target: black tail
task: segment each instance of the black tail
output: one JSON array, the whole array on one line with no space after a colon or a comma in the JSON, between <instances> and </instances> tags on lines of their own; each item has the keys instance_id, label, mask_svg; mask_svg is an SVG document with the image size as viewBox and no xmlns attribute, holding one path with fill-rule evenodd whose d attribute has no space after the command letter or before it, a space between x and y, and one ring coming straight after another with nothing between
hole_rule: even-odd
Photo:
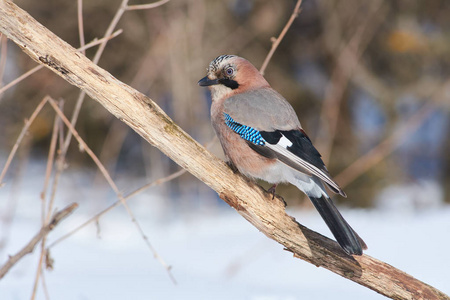
<instances>
[{"instance_id":1,"label":"black tail","mask_svg":"<svg viewBox=\"0 0 450 300\"><path fill-rule=\"evenodd\" d=\"M335 206L332 201L329 197L323 196L321 198L317 198L309 196L310 199L324 220L339 244L344 250L344 251L350 255L362 255L363 249L367 249L366 244L350 226L345 220Z\"/></svg>"}]
</instances>

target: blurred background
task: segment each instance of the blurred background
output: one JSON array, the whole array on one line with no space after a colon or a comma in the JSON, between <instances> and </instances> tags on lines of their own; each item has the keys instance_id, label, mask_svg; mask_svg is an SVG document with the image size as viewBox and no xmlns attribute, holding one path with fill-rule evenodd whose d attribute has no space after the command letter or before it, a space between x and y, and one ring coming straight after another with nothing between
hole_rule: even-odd
<instances>
[{"instance_id":1,"label":"blurred background","mask_svg":"<svg viewBox=\"0 0 450 300\"><path fill-rule=\"evenodd\" d=\"M269 83L293 105L304 128L323 157L331 174L347 193L348 199L334 198L340 205L375 212L419 214L430 209L440 209L450 202L450 122L449 118L450 102L450 2L444 0L410 1L304 0L301 11L279 46L264 73ZM204 76L209 62L220 54L234 54L244 57L260 68L272 45L273 38L279 35L293 11L296 1L236 0L193 0L172 1L157 8L125 12L116 27L124 32L109 41L98 64L120 80L150 97L182 128L217 155L223 157L219 142L211 143L214 137L209 118L210 96L208 91L197 86L197 81ZM83 139L104 164L121 191L126 195L147 183L170 175L181 169L158 150L147 143L93 100L87 99L82 104L76 128ZM16 213L26 211L25 215L40 217L39 195L42 191L55 117L53 109L47 104L31 125L0 187L2 234L0 248L10 243ZM0 168L4 165L27 119L45 95L64 101L64 111L67 116L73 115L80 91L45 68L0 94ZM190 174L185 174L142 193L133 206L156 220L195 219L195 211L213 215L230 209L211 190ZM90 157L72 140L64 159L64 169L55 199L58 207L73 201L81 203L80 210L90 216L117 200ZM15 3L72 46L80 47L77 1L46 0L42 1L17 0ZM103 37L121 2L117 0L83 1L84 38L86 42ZM14 44L2 37L0 61L2 87L37 65ZM307 209L311 205L297 189L284 185L277 190L292 208ZM86 56L93 60L97 47L86 50ZM148 201L148 197L156 197L162 201ZM31 200L36 210L26 207ZM129 4L141 4L145 1L134 1Z\"/></svg>"},{"instance_id":2,"label":"blurred background","mask_svg":"<svg viewBox=\"0 0 450 300\"><path fill-rule=\"evenodd\" d=\"M296 110L304 128L324 157L331 173L350 196L345 205L371 207L382 191L387 192L394 186L403 188L417 205L432 193L437 193L439 199L428 199L437 202L449 201L450 161L447 154L450 150L448 96L443 94L450 70L449 42L450 22L446 16L450 11L450 4L445 1L373 1L369 3L348 0L344 1L304 1L300 17L295 21L270 62L264 74L271 85L290 101ZM259 69L271 46L270 38L278 36L293 10L295 1L172 1L156 9L126 12L116 27L124 29L124 33L109 42L99 64L119 79L147 95L163 108L174 121L201 143L206 144L214 137L209 118L210 97L207 90L199 88L196 83L204 74L210 61L220 54L235 54L247 58ZM134 176L155 179L169 175L177 166L95 102L90 100L83 104L76 129L114 176ZM28 118L45 95L65 99L64 113L71 116L79 91L48 70L42 70L1 95L0 125L1 153L8 154L23 126L23 119ZM77 1L50 1L45 5L30 1L18 1L19 5L56 34L75 47L79 47L78 24L76 16ZM21 154L36 160L46 160L54 119L52 109L47 106L32 125ZM88 1L83 5L85 41L102 37L121 1ZM31 68L36 64L10 42L3 81L7 83ZM206 190L193 176L185 175L168 183L166 187L172 193L202 193ZM90 158L77 149L77 143L72 142L66 159L71 168L96 168ZM375 148L380 159L374 164L370 159L362 165L363 171L345 169ZM294 189L288 189L289 195L286 199L289 203L298 204L303 200L302 194ZM97 48L87 49L86 56L93 58ZM216 143L211 150L221 156L220 145ZM402 128L407 131L392 139ZM384 149L375 147L386 141Z\"/></svg>"}]
</instances>

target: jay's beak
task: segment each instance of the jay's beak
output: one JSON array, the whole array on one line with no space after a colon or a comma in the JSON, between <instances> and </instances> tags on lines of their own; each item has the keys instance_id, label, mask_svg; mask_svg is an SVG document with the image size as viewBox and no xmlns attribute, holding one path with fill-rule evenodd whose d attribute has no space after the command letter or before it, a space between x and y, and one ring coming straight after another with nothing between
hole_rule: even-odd
<instances>
[{"instance_id":1,"label":"jay's beak","mask_svg":"<svg viewBox=\"0 0 450 300\"><path fill-rule=\"evenodd\" d=\"M215 85L219 84L218 79L216 79L212 80L207 77L209 76L205 76L205 77L199 80L198 83L199 86L208 86Z\"/></svg>"}]
</instances>

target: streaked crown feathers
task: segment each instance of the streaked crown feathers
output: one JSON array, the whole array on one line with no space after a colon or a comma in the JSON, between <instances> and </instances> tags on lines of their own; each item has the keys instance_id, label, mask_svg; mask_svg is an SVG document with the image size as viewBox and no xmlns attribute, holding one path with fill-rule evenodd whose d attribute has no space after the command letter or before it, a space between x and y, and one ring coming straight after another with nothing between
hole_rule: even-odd
<instances>
[{"instance_id":1,"label":"streaked crown feathers","mask_svg":"<svg viewBox=\"0 0 450 300\"><path fill-rule=\"evenodd\" d=\"M209 65L208 70L207 68L208 73L216 73L220 68L223 62L231 58L236 57L235 55L220 55L212 61Z\"/></svg>"}]
</instances>

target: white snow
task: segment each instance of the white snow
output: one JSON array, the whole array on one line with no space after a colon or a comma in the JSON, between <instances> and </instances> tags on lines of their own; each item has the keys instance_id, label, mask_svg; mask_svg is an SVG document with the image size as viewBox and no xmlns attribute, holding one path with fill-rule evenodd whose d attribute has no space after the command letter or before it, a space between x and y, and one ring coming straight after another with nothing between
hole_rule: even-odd
<instances>
[{"instance_id":1,"label":"white snow","mask_svg":"<svg viewBox=\"0 0 450 300\"><path fill-rule=\"evenodd\" d=\"M143 229L160 256L170 265L177 284L173 284L164 268L152 255L123 208L119 206L100 219L100 233L98 238L96 224L91 224L51 249L51 256L55 259L54 270L45 272L45 279L51 299L83 300L88 299L240 299L263 300L328 299L387 299L381 295L328 271L295 258L280 245L267 238L232 209L222 205L201 206L196 210L183 210L173 213L167 205L167 201L155 191L140 195L129 202ZM426 210L352 210L341 208L342 213L355 230L364 238L369 247L367 254L384 261L439 289L446 294L450 294L450 207L439 205ZM0 234L10 234L6 247L0 250L0 265L5 262L8 254L14 254L37 232L40 222L39 184L25 181L18 201L16 215L10 228L1 228ZM30 299L39 253L37 249L21 261L0 281L0 299ZM92 193L84 191L79 199L80 207L76 212L60 224L49 236L49 243L71 230L89 218L102 207L106 206L105 200L92 198ZM316 211L288 210L299 222L327 236L332 236ZM8 197L8 186L0 189L0 209L4 209ZM62 187L59 191L59 199L75 200L78 191L73 190L66 198ZM37 299L46 299L40 285ZM215 202L213 193L205 202ZM112 202L114 197L104 192ZM59 202L57 206L61 209L65 204Z\"/></svg>"}]
</instances>

